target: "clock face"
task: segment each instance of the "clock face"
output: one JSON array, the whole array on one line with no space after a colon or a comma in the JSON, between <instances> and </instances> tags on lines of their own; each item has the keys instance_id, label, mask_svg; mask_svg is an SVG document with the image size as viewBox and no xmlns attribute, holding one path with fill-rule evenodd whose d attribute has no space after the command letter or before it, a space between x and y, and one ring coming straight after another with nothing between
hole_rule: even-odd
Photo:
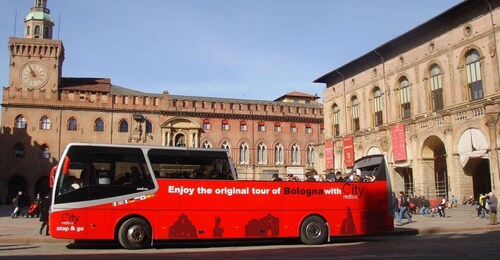
<instances>
[{"instance_id":1,"label":"clock face","mask_svg":"<svg viewBox=\"0 0 500 260\"><path fill-rule=\"evenodd\" d=\"M49 75L48 71L45 66L37 62L30 62L23 66L20 73L20 77L21 81L26 87L33 88L39 88L46 84L47 81L49 77Z\"/></svg>"}]
</instances>

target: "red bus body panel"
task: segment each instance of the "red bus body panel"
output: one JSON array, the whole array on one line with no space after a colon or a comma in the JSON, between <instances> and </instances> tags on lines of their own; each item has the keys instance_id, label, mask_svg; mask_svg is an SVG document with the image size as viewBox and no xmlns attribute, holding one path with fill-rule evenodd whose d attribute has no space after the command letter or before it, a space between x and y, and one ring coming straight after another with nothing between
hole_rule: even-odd
<instances>
[{"instance_id":1,"label":"red bus body panel","mask_svg":"<svg viewBox=\"0 0 500 260\"><path fill-rule=\"evenodd\" d=\"M381 233L393 230L393 221L389 207L389 192L387 182L377 181L369 183L361 182L287 182L208 180L190 180L158 179L159 190L155 193L135 198L84 208L68 210L59 209L50 215L50 233L54 238L75 239L114 239L122 221L132 216L143 218L151 225L153 239L211 239L299 237L301 222L310 215L318 215L325 219L330 228L330 236L346 236Z\"/></svg>"}]
</instances>

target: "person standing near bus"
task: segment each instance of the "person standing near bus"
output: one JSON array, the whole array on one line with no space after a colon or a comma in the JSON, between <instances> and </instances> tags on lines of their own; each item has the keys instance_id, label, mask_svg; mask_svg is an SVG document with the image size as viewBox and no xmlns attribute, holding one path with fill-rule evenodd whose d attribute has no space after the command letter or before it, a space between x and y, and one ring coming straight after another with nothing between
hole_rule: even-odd
<instances>
[{"instance_id":1,"label":"person standing near bus","mask_svg":"<svg viewBox=\"0 0 500 260\"><path fill-rule=\"evenodd\" d=\"M399 215L400 209L398 204L398 200L395 194L395 192L392 192L391 205L393 216L393 218L396 218L396 223L398 226L402 226L400 214Z\"/></svg>"},{"instance_id":2,"label":"person standing near bus","mask_svg":"<svg viewBox=\"0 0 500 260\"><path fill-rule=\"evenodd\" d=\"M401 220L404 218L406 218L408 222L408 224L412 223L412 221L411 217L409 213L409 208L410 204L408 199L405 195L403 191L400 191L400 210L399 215Z\"/></svg>"},{"instance_id":3,"label":"person standing near bus","mask_svg":"<svg viewBox=\"0 0 500 260\"><path fill-rule=\"evenodd\" d=\"M51 202L50 193L48 193L42 200L40 204L40 222L42 222L42 224L39 231L39 234L42 235L43 230L46 225L46 230L45 235L48 236L49 234L49 226L48 222L49 218L49 213Z\"/></svg>"},{"instance_id":4,"label":"person standing near bus","mask_svg":"<svg viewBox=\"0 0 500 260\"><path fill-rule=\"evenodd\" d=\"M272 180L275 181L282 181L282 179L280 178L278 174L273 174L272 176Z\"/></svg>"}]
</instances>

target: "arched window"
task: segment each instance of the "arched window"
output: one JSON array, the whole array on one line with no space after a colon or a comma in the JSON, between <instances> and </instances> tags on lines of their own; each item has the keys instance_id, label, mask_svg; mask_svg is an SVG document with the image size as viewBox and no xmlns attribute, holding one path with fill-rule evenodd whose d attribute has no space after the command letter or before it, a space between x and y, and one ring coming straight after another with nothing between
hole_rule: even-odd
<instances>
[{"instance_id":1,"label":"arched window","mask_svg":"<svg viewBox=\"0 0 500 260\"><path fill-rule=\"evenodd\" d=\"M335 136L339 136L340 130L340 109L337 104L334 104L332 109L333 113L333 135Z\"/></svg>"},{"instance_id":2,"label":"arched window","mask_svg":"<svg viewBox=\"0 0 500 260\"><path fill-rule=\"evenodd\" d=\"M221 146L222 149L225 149L229 151L230 154L231 152L231 148L228 142L226 140Z\"/></svg>"},{"instance_id":3,"label":"arched window","mask_svg":"<svg viewBox=\"0 0 500 260\"><path fill-rule=\"evenodd\" d=\"M305 129L305 133L308 134L312 134L312 128L310 124L306 124Z\"/></svg>"},{"instance_id":4,"label":"arched window","mask_svg":"<svg viewBox=\"0 0 500 260\"><path fill-rule=\"evenodd\" d=\"M249 152L248 145L246 143L242 143L240 146L240 164L248 164L249 162Z\"/></svg>"},{"instance_id":5,"label":"arched window","mask_svg":"<svg viewBox=\"0 0 500 260\"><path fill-rule=\"evenodd\" d=\"M31 33L31 28L32 27L28 26L26 28L26 35L30 35Z\"/></svg>"},{"instance_id":6,"label":"arched window","mask_svg":"<svg viewBox=\"0 0 500 260\"><path fill-rule=\"evenodd\" d=\"M441 69L437 64L433 64L430 68L430 86L431 90L432 108L433 111L438 111L443 109L443 99L442 78L442 74Z\"/></svg>"},{"instance_id":7,"label":"arched window","mask_svg":"<svg viewBox=\"0 0 500 260\"><path fill-rule=\"evenodd\" d=\"M78 126L78 124L77 120L73 117L72 117L68 119L67 124L67 130L70 131L76 131Z\"/></svg>"},{"instance_id":8,"label":"arched window","mask_svg":"<svg viewBox=\"0 0 500 260\"><path fill-rule=\"evenodd\" d=\"M48 145L44 144L40 147L40 158L45 159L50 159L50 147L49 149Z\"/></svg>"},{"instance_id":9,"label":"arched window","mask_svg":"<svg viewBox=\"0 0 500 260\"><path fill-rule=\"evenodd\" d=\"M400 94L401 110L401 114L403 119L410 118L411 116L411 102L410 89L410 85L408 80L406 77L402 77L399 82L400 84Z\"/></svg>"},{"instance_id":10,"label":"arched window","mask_svg":"<svg viewBox=\"0 0 500 260\"><path fill-rule=\"evenodd\" d=\"M469 90L470 100L475 100L483 98L482 78L481 73L480 55L477 50L473 49L473 50L469 51L466 58L466 67L467 81Z\"/></svg>"},{"instance_id":11,"label":"arched window","mask_svg":"<svg viewBox=\"0 0 500 260\"><path fill-rule=\"evenodd\" d=\"M291 123L290 126L290 132L293 133L297 133L297 127L295 123Z\"/></svg>"},{"instance_id":12,"label":"arched window","mask_svg":"<svg viewBox=\"0 0 500 260\"><path fill-rule=\"evenodd\" d=\"M307 148L307 163L310 165L314 164L314 146L313 144L309 144Z\"/></svg>"},{"instance_id":13,"label":"arched window","mask_svg":"<svg viewBox=\"0 0 500 260\"><path fill-rule=\"evenodd\" d=\"M258 160L258 164L267 164L267 155L266 146L262 143L261 142L258 146L257 153Z\"/></svg>"},{"instance_id":14,"label":"arched window","mask_svg":"<svg viewBox=\"0 0 500 260\"><path fill-rule=\"evenodd\" d=\"M147 134L153 133L153 127L151 121L147 120L146 119L145 126L146 130L145 128Z\"/></svg>"},{"instance_id":15,"label":"arched window","mask_svg":"<svg viewBox=\"0 0 500 260\"><path fill-rule=\"evenodd\" d=\"M49 36L50 31L49 27L45 26L47 27L44 27L44 38L48 38Z\"/></svg>"},{"instance_id":16,"label":"arched window","mask_svg":"<svg viewBox=\"0 0 500 260\"><path fill-rule=\"evenodd\" d=\"M40 120L40 129L43 130L47 130L51 129L51 120L47 117L49 116L43 116Z\"/></svg>"},{"instance_id":17,"label":"arched window","mask_svg":"<svg viewBox=\"0 0 500 260\"><path fill-rule=\"evenodd\" d=\"M212 144L208 141L205 141L202 145L203 148L212 148Z\"/></svg>"},{"instance_id":18,"label":"arched window","mask_svg":"<svg viewBox=\"0 0 500 260\"><path fill-rule=\"evenodd\" d=\"M291 157L292 165L296 165L300 164L300 150L298 145L297 144L293 144L291 148Z\"/></svg>"},{"instance_id":19,"label":"arched window","mask_svg":"<svg viewBox=\"0 0 500 260\"><path fill-rule=\"evenodd\" d=\"M16 158L20 158L24 157L25 153L25 150L24 145L20 144L22 143L17 143L16 145L15 143L14 150L14 155Z\"/></svg>"},{"instance_id":20,"label":"arched window","mask_svg":"<svg viewBox=\"0 0 500 260\"><path fill-rule=\"evenodd\" d=\"M122 119L119 123L119 127L118 131L123 133L128 132L128 122L124 119Z\"/></svg>"},{"instance_id":21,"label":"arched window","mask_svg":"<svg viewBox=\"0 0 500 260\"><path fill-rule=\"evenodd\" d=\"M94 131L99 132L103 132L104 130L104 121L100 118L99 118L95 120L94 125Z\"/></svg>"},{"instance_id":22,"label":"arched window","mask_svg":"<svg viewBox=\"0 0 500 260\"><path fill-rule=\"evenodd\" d=\"M354 95L351 99L352 111L352 127L353 131L357 131L360 130L360 114L359 101L357 97L355 96Z\"/></svg>"},{"instance_id":23,"label":"arched window","mask_svg":"<svg viewBox=\"0 0 500 260\"><path fill-rule=\"evenodd\" d=\"M284 163L283 154L283 146L281 144L277 144L275 147L275 164L278 165L282 165Z\"/></svg>"},{"instance_id":24,"label":"arched window","mask_svg":"<svg viewBox=\"0 0 500 260\"><path fill-rule=\"evenodd\" d=\"M382 92L379 87L375 88L373 92L374 100L374 124L375 126L379 126L383 124L383 105L382 98L383 100L382 93Z\"/></svg>"},{"instance_id":25,"label":"arched window","mask_svg":"<svg viewBox=\"0 0 500 260\"><path fill-rule=\"evenodd\" d=\"M26 127L26 120L23 115L18 115L15 119L15 128L20 129L25 129Z\"/></svg>"},{"instance_id":26,"label":"arched window","mask_svg":"<svg viewBox=\"0 0 500 260\"><path fill-rule=\"evenodd\" d=\"M40 26L36 25L38 26L35 26L34 35L40 35Z\"/></svg>"}]
</instances>

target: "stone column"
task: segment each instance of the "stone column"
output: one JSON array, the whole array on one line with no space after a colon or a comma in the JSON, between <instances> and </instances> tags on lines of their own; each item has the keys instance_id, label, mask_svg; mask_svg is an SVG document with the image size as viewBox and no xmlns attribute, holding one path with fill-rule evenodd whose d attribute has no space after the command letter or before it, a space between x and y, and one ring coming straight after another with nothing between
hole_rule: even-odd
<instances>
[{"instance_id":1,"label":"stone column","mask_svg":"<svg viewBox=\"0 0 500 260\"><path fill-rule=\"evenodd\" d=\"M486 124L488 128L489 141L490 147L489 155L490 167L491 189L497 197L500 193L496 189L496 184L500 181L499 174L500 171L499 166L500 168L498 149L497 136L496 131L497 127L496 126L498 121L498 117L495 113L494 115L488 115L487 118Z\"/></svg>"}]
</instances>

